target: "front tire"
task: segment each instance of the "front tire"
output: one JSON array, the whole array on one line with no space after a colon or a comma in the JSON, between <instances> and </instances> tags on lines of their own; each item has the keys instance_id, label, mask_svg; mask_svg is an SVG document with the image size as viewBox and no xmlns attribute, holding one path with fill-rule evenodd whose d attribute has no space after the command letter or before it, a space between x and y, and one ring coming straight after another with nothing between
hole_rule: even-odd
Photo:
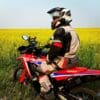
<instances>
[{"instance_id":1,"label":"front tire","mask_svg":"<svg viewBox=\"0 0 100 100\"><path fill-rule=\"evenodd\" d=\"M36 98L36 93L33 86L30 82L31 81L26 80L28 81L25 81L26 85L24 84L20 84L19 79L19 78L23 71L23 68L21 67L19 67L15 69L13 75L13 80L15 84L15 88L17 92L16 91L16 95L18 95L18 99L23 100L27 99L28 100L33 100L34 98L35 96Z\"/></svg>"}]
</instances>

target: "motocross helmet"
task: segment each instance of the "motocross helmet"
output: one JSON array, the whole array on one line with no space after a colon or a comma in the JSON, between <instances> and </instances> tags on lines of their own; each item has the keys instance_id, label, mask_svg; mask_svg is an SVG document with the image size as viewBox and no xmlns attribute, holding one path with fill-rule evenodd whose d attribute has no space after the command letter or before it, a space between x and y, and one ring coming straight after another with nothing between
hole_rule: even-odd
<instances>
[{"instance_id":1,"label":"motocross helmet","mask_svg":"<svg viewBox=\"0 0 100 100\"><path fill-rule=\"evenodd\" d=\"M59 26L68 24L72 21L71 16L71 11L68 9L67 9L60 7L56 7L51 9L46 13L50 14L53 20L51 23L51 28L54 29L59 27Z\"/></svg>"}]
</instances>

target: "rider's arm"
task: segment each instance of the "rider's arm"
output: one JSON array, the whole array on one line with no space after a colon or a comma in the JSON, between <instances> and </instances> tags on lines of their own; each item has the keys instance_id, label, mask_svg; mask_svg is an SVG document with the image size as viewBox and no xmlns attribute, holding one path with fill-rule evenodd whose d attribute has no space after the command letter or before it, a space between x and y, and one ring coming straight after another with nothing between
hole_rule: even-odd
<instances>
[{"instance_id":1,"label":"rider's arm","mask_svg":"<svg viewBox=\"0 0 100 100\"><path fill-rule=\"evenodd\" d=\"M63 40L65 32L66 31L62 28L57 29L54 33L54 39L52 44L50 48L50 50L48 54L48 57L49 61L53 61L57 56L59 56L61 50L63 46Z\"/></svg>"}]
</instances>

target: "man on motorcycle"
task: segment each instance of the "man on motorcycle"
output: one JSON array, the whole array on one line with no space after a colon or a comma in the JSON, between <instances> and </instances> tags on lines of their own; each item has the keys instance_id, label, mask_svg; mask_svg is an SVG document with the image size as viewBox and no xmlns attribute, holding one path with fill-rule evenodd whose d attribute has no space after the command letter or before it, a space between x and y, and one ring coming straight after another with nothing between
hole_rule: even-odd
<instances>
[{"instance_id":1,"label":"man on motorcycle","mask_svg":"<svg viewBox=\"0 0 100 100\"><path fill-rule=\"evenodd\" d=\"M55 29L55 31L53 35L54 40L53 41L53 42L50 47L50 50L47 56L47 62L42 63L42 64L39 70L40 70L45 73L48 74L46 73L52 72L58 69L63 69L72 67L78 64L78 60L76 56L76 54L79 44L79 40L78 36L72 27L71 28L70 22L72 21L71 16L71 11L64 8L56 7L57 8L50 9L47 13L51 15L53 20L51 24L51 28L54 29ZM39 80L41 87L41 92L47 92L51 89L52 85L47 76L48 75L44 75L40 77ZM55 65L57 64L58 66Z\"/></svg>"}]
</instances>

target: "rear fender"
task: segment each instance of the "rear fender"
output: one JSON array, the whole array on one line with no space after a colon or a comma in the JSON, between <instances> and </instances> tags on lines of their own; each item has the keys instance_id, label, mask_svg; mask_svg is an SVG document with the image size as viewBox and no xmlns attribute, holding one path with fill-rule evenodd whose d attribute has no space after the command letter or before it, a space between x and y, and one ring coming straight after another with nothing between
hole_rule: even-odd
<instances>
[{"instance_id":1,"label":"rear fender","mask_svg":"<svg viewBox=\"0 0 100 100\"><path fill-rule=\"evenodd\" d=\"M58 81L59 81L71 78L77 77L90 76L98 76L99 78L100 74L100 70L95 70L89 69L82 67L74 67L76 68L68 69L61 70L51 73L50 77L51 76L53 78L54 78Z\"/></svg>"}]
</instances>

